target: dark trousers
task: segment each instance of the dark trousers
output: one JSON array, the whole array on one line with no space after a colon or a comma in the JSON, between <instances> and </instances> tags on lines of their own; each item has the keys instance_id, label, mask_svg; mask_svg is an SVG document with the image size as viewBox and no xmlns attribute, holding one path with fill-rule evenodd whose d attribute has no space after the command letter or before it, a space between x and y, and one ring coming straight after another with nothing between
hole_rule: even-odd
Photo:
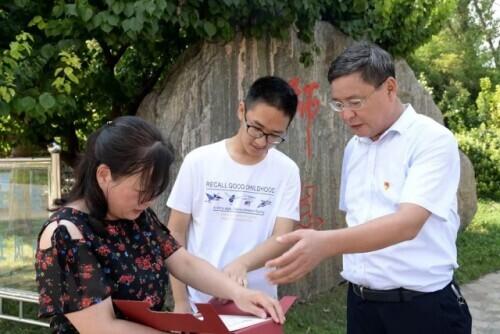
<instances>
[{"instance_id":1,"label":"dark trousers","mask_svg":"<svg viewBox=\"0 0 500 334\"><path fill-rule=\"evenodd\" d=\"M350 283L347 299L347 334L470 334L472 321L468 307L464 300L459 300L450 285L438 291L417 296L410 301L396 302L382 302L366 301L354 293L352 285Z\"/></svg>"}]
</instances>

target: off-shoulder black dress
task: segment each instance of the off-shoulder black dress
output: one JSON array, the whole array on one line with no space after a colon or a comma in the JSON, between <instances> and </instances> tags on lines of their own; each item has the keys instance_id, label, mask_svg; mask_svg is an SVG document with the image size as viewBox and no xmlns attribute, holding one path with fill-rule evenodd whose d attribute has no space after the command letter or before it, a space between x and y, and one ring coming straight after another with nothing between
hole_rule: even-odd
<instances>
[{"instance_id":1,"label":"off-shoulder black dress","mask_svg":"<svg viewBox=\"0 0 500 334\"><path fill-rule=\"evenodd\" d=\"M40 298L39 317L51 317L51 327L55 333L79 333L63 314L81 310L105 299L110 296L114 299L145 300L149 302L153 309L160 310L164 303L168 280L168 275L165 260L180 247L168 230L159 220L151 209L146 210L134 221L127 220L103 221L96 225L89 215L76 209L64 207L55 212L43 226L42 231L50 222L65 220L74 224L84 237L79 240L72 239L66 227L61 224L57 227L52 237L52 246L44 250L37 248L35 268Z\"/></svg>"}]
</instances>

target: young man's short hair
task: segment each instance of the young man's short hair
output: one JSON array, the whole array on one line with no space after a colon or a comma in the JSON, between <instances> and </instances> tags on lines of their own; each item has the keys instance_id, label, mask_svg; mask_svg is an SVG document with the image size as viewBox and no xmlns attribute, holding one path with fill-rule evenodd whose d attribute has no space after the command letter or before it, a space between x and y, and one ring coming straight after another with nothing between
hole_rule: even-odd
<instances>
[{"instance_id":1,"label":"young man's short hair","mask_svg":"<svg viewBox=\"0 0 500 334\"><path fill-rule=\"evenodd\" d=\"M258 103L264 103L281 111L290 118L290 123L293 119L296 112L298 101L297 95L291 86L284 80L278 77L272 76L266 76L258 79L252 84L245 99L245 106L247 111L252 109L253 106Z\"/></svg>"}]
</instances>

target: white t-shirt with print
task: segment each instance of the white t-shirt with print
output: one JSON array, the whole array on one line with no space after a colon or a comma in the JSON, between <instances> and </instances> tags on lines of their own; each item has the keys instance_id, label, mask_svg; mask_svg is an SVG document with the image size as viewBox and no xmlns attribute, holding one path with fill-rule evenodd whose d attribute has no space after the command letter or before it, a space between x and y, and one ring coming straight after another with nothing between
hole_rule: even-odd
<instances>
[{"instance_id":1,"label":"white t-shirt with print","mask_svg":"<svg viewBox=\"0 0 500 334\"><path fill-rule=\"evenodd\" d=\"M299 221L300 181L299 167L288 157L277 149L270 149L263 160L253 165L242 165L233 160L228 153L225 140L197 148L185 157L167 202L168 207L192 216L187 235L187 251L206 260L216 267L221 269L241 255L253 249L271 236L274 228L277 217L286 218ZM267 269L263 268L247 273L248 287L262 291L272 296L277 297L277 288L266 280ZM211 297L188 286L188 292L191 303L207 302Z\"/></svg>"}]
</instances>

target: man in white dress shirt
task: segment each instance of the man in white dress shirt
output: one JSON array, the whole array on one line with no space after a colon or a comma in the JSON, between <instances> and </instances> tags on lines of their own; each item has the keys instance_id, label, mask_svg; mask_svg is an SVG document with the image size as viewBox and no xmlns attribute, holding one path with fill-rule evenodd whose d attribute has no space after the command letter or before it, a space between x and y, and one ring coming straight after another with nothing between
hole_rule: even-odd
<instances>
[{"instance_id":1,"label":"man in white dress shirt","mask_svg":"<svg viewBox=\"0 0 500 334\"><path fill-rule=\"evenodd\" d=\"M411 105L403 105L397 96L398 87L392 58L386 51L375 45L362 42L347 48L331 65L328 76L331 87L330 107L338 114L354 134L345 148L342 171L339 208L346 213L347 228L327 231L299 230L277 238L284 243L296 243L290 250L266 264L277 269L267 276L273 283L286 283L295 281L306 274L325 258L343 253L343 270L341 274L349 283L347 303L347 334L471 333L470 313L457 285L453 281L453 271L458 267L456 257L456 238L459 225L456 194L460 175L460 159L456 141L452 133L434 120L415 112Z\"/></svg>"}]
</instances>

